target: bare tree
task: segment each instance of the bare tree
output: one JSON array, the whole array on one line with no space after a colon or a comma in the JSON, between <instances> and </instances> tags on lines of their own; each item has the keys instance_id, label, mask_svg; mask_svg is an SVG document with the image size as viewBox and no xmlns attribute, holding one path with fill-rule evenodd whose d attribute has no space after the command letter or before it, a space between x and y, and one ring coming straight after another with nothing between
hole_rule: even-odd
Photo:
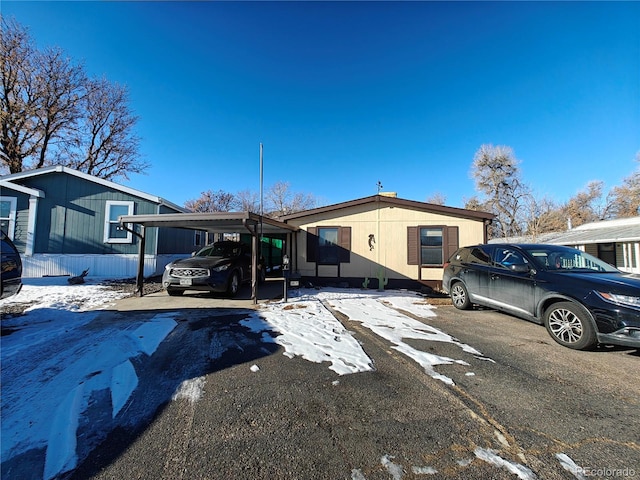
<instances>
[{"instance_id":1,"label":"bare tree","mask_svg":"<svg viewBox=\"0 0 640 480\"><path fill-rule=\"evenodd\" d=\"M234 208L241 211L249 211L255 213L260 213L260 201L259 194L253 191L248 190L244 190L236 193L235 197L235 201Z\"/></svg>"},{"instance_id":2,"label":"bare tree","mask_svg":"<svg viewBox=\"0 0 640 480\"><path fill-rule=\"evenodd\" d=\"M443 193L439 192L436 192L430 196L426 199L426 202L429 203L437 205L445 205L446 201L446 197Z\"/></svg>"},{"instance_id":3,"label":"bare tree","mask_svg":"<svg viewBox=\"0 0 640 480\"><path fill-rule=\"evenodd\" d=\"M482 202L486 209L496 215L492 227L491 236L496 237L508 237L521 235L524 230L523 226L526 222L524 218L524 206L530 194L529 188L520 180L519 163L510 147L489 145L485 144L480 147L474 157L472 172L476 185L476 190L483 194L485 198Z\"/></svg>"},{"instance_id":4,"label":"bare tree","mask_svg":"<svg viewBox=\"0 0 640 480\"><path fill-rule=\"evenodd\" d=\"M603 208L601 205L604 183L601 181L590 181L584 189L580 191L567 202L562 208L564 218L574 227L587 223L598 221L603 219Z\"/></svg>"},{"instance_id":5,"label":"bare tree","mask_svg":"<svg viewBox=\"0 0 640 480\"><path fill-rule=\"evenodd\" d=\"M527 223L526 234L531 237L534 242L541 234L552 232L560 232L566 230L567 226L567 220L564 216L564 213L561 206L548 197L538 198L532 194L527 203Z\"/></svg>"},{"instance_id":6,"label":"bare tree","mask_svg":"<svg viewBox=\"0 0 640 480\"><path fill-rule=\"evenodd\" d=\"M104 79L92 80L88 84L88 91L84 102L85 116L82 120L82 134L80 140L66 150L66 160L61 162L71 167L92 175L107 179L121 177L128 178L129 173L142 173L148 167L147 163L141 160L138 153L139 139L133 131L138 119L131 113L128 106L128 92L125 86L110 82Z\"/></svg>"},{"instance_id":7,"label":"bare tree","mask_svg":"<svg viewBox=\"0 0 640 480\"><path fill-rule=\"evenodd\" d=\"M607 197L606 218L617 218L632 217L640 215L640 165L632 174L624 179L622 185L612 188ZM636 161L640 164L640 151L636 155Z\"/></svg>"},{"instance_id":8,"label":"bare tree","mask_svg":"<svg viewBox=\"0 0 640 480\"><path fill-rule=\"evenodd\" d=\"M51 48L41 51L36 48L26 29L13 20L2 19L1 42L2 88L0 102L2 106L0 152L2 167L12 173L53 164L62 164L105 179L128 178L128 173L142 173L148 166L138 155L139 139L134 133L137 118L129 110L127 89L106 79L94 80L88 79L81 65L75 65L59 48Z\"/></svg>"},{"instance_id":9,"label":"bare tree","mask_svg":"<svg viewBox=\"0 0 640 480\"><path fill-rule=\"evenodd\" d=\"M8 21L2 16L0 24L0 48L2 75L2 89L0 93L1 117L0 159L4 167L11 173L21 172L26 159L35 156L38 148L39 132L37 128L37 114L38 107L41 102L40 92L36 80L36 67L34 59L36 49L26 29L22 27L14 21Z\"/></svg>"},{"instance_id":10,"label":"bare tree","mask_svg":"<svg viewBox=\"0 0 640 480\"><path fill-rule=\"evenodd\" d=\"M200 197L196 199L186 201L184 206L188 211L201 213L210 212L227 212L233 210L234 200L234 195L230 193L220 190L216 192L209 190L202 193Z\"/></svg>"},{"instance_id":11,"label":"bare tree","mask_svg":"<svg viewBox=\"0 0 640 480\"><path fill-rule=\"evenodd\" d=\"M62 51L56 48L52 48L37 54L38 66L36 76L36 82L41 98L41 103L36 110L37 123L35 128L39 133L39 150L34 168L41 168L47 163L58 163L53 161L47 162L47 158L54 157L49 152L56 142L62 145L77 136L77 126L83 114L81 102L85 98L86 87L88 80L82 67L71 63L70 59L65 57Z\"/></svg>"},{"instance_id":12,"label":"bare tree","mask_svg":"<svg viewBox=\"0 0 640 480\"><path fill-rule=\"evenodd\" d=\"M316 198L311 194L297 193L291 191L289 182L278 181L266 191L266 202L267 206L265 209L269 216L276 217L293 213L315 207L317 203Z\"/></svg>"},{"instance_id":13,"label":"bare tree","mask_svg":"<svg viewBox=\"0 0 640 480\"><path fill-rule=\"evenodd\" d=\"M464 208L470 210L477 211L481 211L485 209L485 206L480 201L477 196L473 196L470 198L465 198L464 201Z\"/></svg>"}]
</instances>

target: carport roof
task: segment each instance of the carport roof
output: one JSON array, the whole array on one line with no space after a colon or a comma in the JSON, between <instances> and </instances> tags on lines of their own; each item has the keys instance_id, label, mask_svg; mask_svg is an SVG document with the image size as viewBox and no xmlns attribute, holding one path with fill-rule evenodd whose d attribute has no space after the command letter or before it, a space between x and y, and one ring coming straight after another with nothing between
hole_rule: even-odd
<instances>
[{"instance_id":1,"label":"carport roof","mask_svg":"<svg viewBox=\"0 0 640 480\"><path fill-rule=\"evenodd\" d=\"M131 223L138 224L148 227L167 227L209 231L220 233L238 233L243 227L253 231L258 231L262 223L262 233L269 234L280 234L298 231L298 227L280 222L271 218L247 211L240 212L191 213L148 214L144 215L131 215L119 216L120 224Z\"/></svg>"}]
</instances>

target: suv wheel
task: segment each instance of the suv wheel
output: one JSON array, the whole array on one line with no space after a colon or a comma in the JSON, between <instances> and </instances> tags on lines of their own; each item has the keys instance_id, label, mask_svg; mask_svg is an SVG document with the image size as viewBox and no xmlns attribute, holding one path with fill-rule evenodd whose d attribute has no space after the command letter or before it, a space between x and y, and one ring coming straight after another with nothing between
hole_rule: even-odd
<instances>
[{"instance_id":1,"label":"suv wheel","mask_svg":"<svg viewBox=\"0 0 640 480\"><path fill-rule=\"evenodd\" d=\"M587 350L593 348L597 343L597 339L595 331L590 321L588 312L580 305L570 302L560 302L552 305L545 311L544 318L545 326L548 332L556 342L566 347L579 350Z\"/></svg>"},{"instance_id":2,"label":"suv wheel","mask_svg":"<svg viewBox=\"0 0 640 480\"><path fill-rule=\"evenodd\" d=\"M468 292L465 286L462 282L456 282L451 288L450 294L452 301L453 305L457 308L461 310L468 310L471 306L471 301L470 303Z\"/></svg>"}]
</instances>

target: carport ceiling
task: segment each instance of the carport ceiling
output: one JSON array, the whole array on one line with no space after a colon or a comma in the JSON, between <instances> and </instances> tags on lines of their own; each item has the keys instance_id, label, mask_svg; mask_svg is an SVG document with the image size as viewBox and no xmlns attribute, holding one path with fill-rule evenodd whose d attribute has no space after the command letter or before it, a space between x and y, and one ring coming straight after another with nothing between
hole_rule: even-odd
<instances>
[{"instance_id":1,"label":"carport ceiling","mask_svg":"<svg viewBox=\"0 0 640 480\"><path fill-rule=\"evenodd\" d=\"M146 227L166 227L208 231L218 233L236 233L247 229L251 232L269 234L283 234L298 231L299 228L250 212L188 213L156 214L142 215L131 215L119 216L120 224L132 223L142 225ZM262 220L262 229L259 227Z\"/></svg>"}]
</instances>

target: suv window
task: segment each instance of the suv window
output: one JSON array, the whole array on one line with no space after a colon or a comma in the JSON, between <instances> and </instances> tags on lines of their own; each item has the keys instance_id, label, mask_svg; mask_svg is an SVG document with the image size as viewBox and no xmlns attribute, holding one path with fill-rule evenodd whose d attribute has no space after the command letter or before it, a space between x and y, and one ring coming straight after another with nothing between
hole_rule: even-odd
<instances>
[{"instance_id":1,"label":"suv window","mask_svg":"<svg viewBox=\"0 0 640 480\"><path fill-rule=\"evenodd\" d=\"M516 264L520 265L528 263L522 254L516 250L509 248L496 248L494 253L495 257L495 264L500 267L510 269L511 266Z\"/></svg>"},{"instance_id":2,"label":"suv window","mask_svg":"<svg viewBox=\"0 0 640 480\"><path fill-rule=\"evenodd\" d=\"M469 257L469 262L473 264L481 264L486 265L490 263L490 256L488 252L479 247L475 247L471 249Z\"/></svg>"}]
</instances>

